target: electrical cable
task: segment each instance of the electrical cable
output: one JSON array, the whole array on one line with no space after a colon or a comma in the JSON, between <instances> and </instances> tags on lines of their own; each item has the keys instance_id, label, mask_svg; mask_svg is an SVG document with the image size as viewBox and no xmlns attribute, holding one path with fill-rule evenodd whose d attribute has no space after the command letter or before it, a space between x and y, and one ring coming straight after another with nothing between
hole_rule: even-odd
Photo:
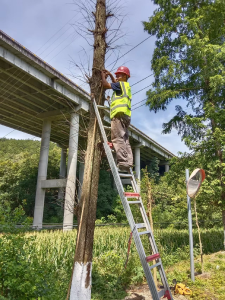
<instances>
[{"instance_id":1,"label":"electrical cable","mask_svg":"<svg viewBox=\"0 0 225 300\"><path fill-rule=\"evenodd\" d=\"M138 93L151 86L153 84L151 84L145 87L140 90L139 90L136 92L132 94L132 96Z\"/></svg>"},{"instance_id":2,"label":"electrical cable","mask_svg":"<svg viewBox=\"0 0 225 300\"><path fill-rule=\"evenodd\" d=\"M27 80L18 87L14 90L16 91L17 90L27 82L32 76L30 76ZM10 84L11 77L9 75L9 79L5 81L6 86L5 87ZM64 48L51 59L52 60L54 58L68 46L69 46L69 44ZM19 81L19 80L16 80L14 84L10 86L10 88L14 87ZM9 96L7 97L2 101L0 102L2 103L9 98ZM24 74L20 79L20 80L22 79L27 75L29 74ZM18 76L24 71L22 70L16 75ZM56 46L51 52L55 50L60 44ZM7 93L7 89L6 92L1 95L2 97ZM14 75L17 71L16 69L15 72L11 75ZM71 44L71 43L75 41L73 39L73 41L69 43ZM74 36L75 38L75 35Z\"/></svg>"},{"instance_id":3,"label":"electrical cable","mask_svg":"<svg viewBox=\"0 0 225 300\"><path fill-rule=\"evenodd\" d=\"M60 31L73 19L76 15L74 16L63 26L46 42L43 46L49 41ZM50 51L47 56L52 52L59 46L63 43L62 42L59 44ZM5 85L6 83L8 84L7 82L11 80L10 76L8 80L6 80ZM17 75L18 77L20 73L21 74L23 70L21 70ZM45 52L46 51L48 47L46 49L41 52L41 54ZM16 69L12 75L16 75L15 74L17 71ZM21 79L25 77L28 74L25 74ZM37 51L41 49L43 47L40 47ZM5 93L1 95L2 96L4 96ZM57 38L54 42L59 39ZM60 36L61 37L65 32ZM61 51L56 55L57 56ZM19 81L14 82L16 83ZM12 85L15 86L15 85L16 84ZM19 86L20 87L23 85Z\"/></svg>"},{"instance_id":4,"label":"electrical cable","mask_svg":"<svg viewBox=\"0 0 225 300\"><path fill-rule=\"evenodd\" d=\"M70 45L75 41L75 39L73 40L68 44L61 50L53 57L48 61L50 62L51 61L57 56ZM77 35L75 34L73 37L74 37Z\"/></svg>"},{"instance_id":5,"label":"electrical cable","mask_svg":"<svg viewBox=\"0 0 225 300\"><path fill-rule=\"evenodd\" d=\"M77 16L78 15L75 15L67 22L54 34L38 49L37 52L43 47L55 36L68 24L71 20Z\"/></svg>"},{"instance_id":6,"label":"electrical cable","mask_svg":"<svg viewBox=\"0 0 225 300\"><path fill-rule=\"evenodd\" d=\"M144 99L134 104L132 107L148 99L147 97L146 99ZM141 105L137 107L136 106L133 110L132 108L132 111L141 107L145 105L145 103ZM152 85L152 84L138 91L133 94L131 95L133 95L139 92ZM155 74L152 74L154 73L150 74L150 75L145 78L147 78ZM210 41L211 43L215 40L218 38L216 38ZM193 63L198 61L198 59L196 59ZM137 83L134 84L132 86L136 84ZM145 79L144 77L143 80ZM138 83L140 82L136 82Z\"/></svg>"},{"instance_id":7,"label":"electrical cable","mask_svg":"<svg viewBox=\"0 0 225 300\"><path fill-rule=\"evenodd\" d=\"M141 105L137 107L136 106L133 110L132 108L132 111L141 107L142 106L146 105L146 103L145 103ZM142 101L144 101L143 99Z\"/></svg>"},{"instance_id":8,"label":"electrical cable","mask_svg":"<svg viewBox=\"0 0 225 300\"><path fill-rule=\"evenodd\" d=\"M130 84L131 87L143 81L151 76L155 75L153 73L151 74L146 77L131 85Z\"/></svg>"},{"instance_id":9,"label":"electrical cable","mask_svg":"<svg viewBox=\"0 0 225 300\"><path fill-rule=\"evenodd\" d=\"M123 57L130 52L136 48L147 40L151 37L153 36L151 35L145 39L135 46L125 53L115 61L109 65L109 66L113 64L113 63L118 61L119 59ZM50 60L52 60L54 58L67 47L73 42L73 41L70 43L64 48L56 55ZM150 74L150 75L144 78L138 82L137 82L134 84L132 85L134 85L153 75L154 74ZM135 94L143 90L148 87L148 86L140 90L135 93L133 94ZM144 104L134 108L133 110L134 110L144 105L146 104ZM145 101L145 99L140 101L135 104L136 105L141 102ZM69 21L54 35L55 36ZM58 46L54 48L51 52L56 48L58 47ZM5 101L5 99L1 102L1 103ZM27 75L26 73L23 77ZM22 85L18 87L20 88L23 84ZM12 86L15 86L16 82L15 84ZM74 15L73 19L75 17ZM19 75L18 73L17 77ZM27 82L29 80L28 78ZM17 87L16 91L18 89ZM17 70L14 72L15 73ZM216 37L215 39L217 39Z\"/></svg>"},{"instance_id":10,"label":"electrical cable","mask_svg":"<svg viewBox=\"0 0 225 300\"><path fill-rule=\"evenodd\" d=\"M142 102L148 100L148 98L146 98L144 99L140 101L139 101L133 105L131 106L133 107Z\"/></svg>"},{"instance_id":11,"label":"electrical cable","mask_svg":"<svg viewBox=\"0 0 225 300\"><path fill-rule=\"evenodd\" d=\"M56 49L65 41L70 37L73 35L75 36L75 33L73 32L68 36L59 44L54 48L53 49L53 50L48 53L45 58L45 61L46 59L49 55L50 54Z\"/></svg>"},{"instance_id":12,"label":"electrical cable","mask_svg":"<svg viewBox=\"0 0 225 300\"><path fill-rule=\"evenodd\" d=\"M61 37L71 28L69 27L70 28L66 28L68 29L64 32L51 44L40 53L38 54L39 56L43 53L50 47Z\"/></svg>"},{"instance_id":13,"label":"electrical cable","mask_svg":"<svg viewBox=\"0 0 225 300\"><path fill-rule=\"evenodd\" d=\"M136 48L147 40L151 37L153 36L151 35L149 36L135 46L128 51L118 58L113 62L107 66L107 68L115 63L120 59Z\"/></svg>"},{"instance_id":14,"label":"electrical cable","mask_svg":"<svg viewBox=\"0 0 225 300\"><path fill-rule=\"evenodd\" d=\"M76 18L76 15L74 16L65 24L54 34L52 36L46 43L37 50L37 53L45 44L46 46L47 42L49 42L53 37L57 35L57 33L61 31L75 16ZM46 51L46 50L48 47L46 49L41 52L41 54ZM11 75L14 75L15 74L17 70L15 70L13 74ZM6 82L8 81L12 78L10 78L4 83L8 83ZM57 40L59 39L57 38L53 43ZM21 70L20 73L18 75L22 72ZM64 31L63 35L65 33ZM62 36L61 34L60 38ZM54 47L53 51L55 49ZM5 94L1 95L2 96Z\"/></svg>"}]
</instances>

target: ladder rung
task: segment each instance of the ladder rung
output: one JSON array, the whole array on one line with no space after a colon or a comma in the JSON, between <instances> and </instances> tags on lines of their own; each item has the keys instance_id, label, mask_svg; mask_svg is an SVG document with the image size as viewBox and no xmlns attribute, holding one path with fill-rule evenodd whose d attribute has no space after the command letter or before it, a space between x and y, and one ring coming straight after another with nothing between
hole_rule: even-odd
<instances>
[{"instance_id":1,"label":"ladder rung","mask_svg":"<svg viewBox=\"0 0 225 300\"><path fill-rule=\"evenodd\" d=\"M106 126L102 126L107 130L111 130L111 127Z\"/></svg>"},{"instance_id":2,"label":"ladder rung","mask_svg":"<svg viewBox=\"0 0 225 300\"><path fill-rule=\"evenodd\" d=\"M109 109L109 107L105 106L97 105L98 109Z\"/></svg>"},{"instance_id":3,"label":"ladder rung","mask_svg":"<svg viewBox=\"0 0 225 300\"><path fill-rule=\"evenodd\" d=\"M151 269L152 269L161 265L161 262L159 262L151 266L148 267Z\"/></svg>"},{"instance_id":4,"label":"ladder rung","mask_svg":"<svg viewBox=\"0 0 225 300\"><path fill-rule=\"evenodd\" d=\"M128 198L139 198L140 196L140 194L138 193L124 192L124 195Z\"/></svg>"},{"instance_id":5,"label":"ladder rung","mask_svg":"<svg viewBox=\"0 0 225 300\"><path fill-rule=\"evenodd\" d=\"M140 224L135 224L135 227L138 229L142 228L146 228L146 227L145 223L138 223Z\"/></svg>"},{"instance_id":6,"label":"ladder rung","mask_svg":"<svg viewBox=\"0 0 225 300\"><path fill-rule=\"evenodd\" d=\"M141 204L143 202L139 201L128 201L129 204Z\"/></svg>"},{"instance_id":7,"label":"ladder rung","mask_svg":"<svg viewBox=\"0 0 225 300\"><path fill-rule=\"evenodd\" d=\"M160 254L158 253L151 255L147 257L146 256L146 261L149 262L154 260L160 258Z\"/></svg>"},{"instance_id":8,"label":"ladder rung","mask_svg":"<svg viewBox=\"0 0 225 300\"><path fill-rule=\"evenodd\" d=\"M139 235L150 234L152 232L148 231L141 231L143 232L138 232Z\"/></svg>"},{"instance_id":9,"label":"ladder rung","mask_svg":"<svg viewBox=\"0 0 225 300\"><path fill-rule=\"evenodd\" d=\"M132 174L119 173L119 176L122 177L127 178L131 178L132 176Z\"/></svg>"}]
</instances>

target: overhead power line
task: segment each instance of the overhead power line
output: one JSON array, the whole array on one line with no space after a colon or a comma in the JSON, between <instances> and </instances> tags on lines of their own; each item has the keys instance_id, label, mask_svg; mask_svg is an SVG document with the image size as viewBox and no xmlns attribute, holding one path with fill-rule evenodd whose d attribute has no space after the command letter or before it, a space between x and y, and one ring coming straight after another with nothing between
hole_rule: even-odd
<instances>
[{"instance_id":1,"label":"overhead power line","mask_svg":"<svg viewBox=\"0 0 225 300\"><path fill-rule=\"evenodd\" d=\"M145 103L141 105L137 107L136 106L133 110L132 108L132 111L141 107L142 106L146 105L146 103ZM142 101L144 101L143 99ZM145 100L146 100L146 99L145 98Z\"/></svg>"},{"instance_id":2,"label":"overhead power line","mask_svg":"<svg viewBox=\"0 0 225 300\"><path fill-rule=\"evenodd\" d=\"M73 39L67 46L58 52L55 56L50 59L51 60L57 56L59 54L67 47L73 42L75 41ZM25 84L26 84L26 82L31 78L29 77L28 79L16 88L14 89L16 90L18 89ZM5 87L10 84L11 77L9 77L9 79L5 81ZM20 80L16 80L14 84L10 87L14 87L19 81ZM60 44L56 46L52 49L51 53L52 52L60 45ZM5 102L9 97L9 96L5 98L4 99L1 103ZM17 75L18 78L19 76L23 71L22 69ZM27 75L29 74L25 74L19 79L22 79ZM1 96L3 97L7 92L6 90ZM17 71L16 69L12 75L14 75ZM75 33L73 37L75 37L76 34Z\"/></svg>"},{"instance_id":3,"label":"overhead power line","mask_svg":"<svg viewBox=\"0 0 225 300\"><path fill-rule=\"evenodd\" d=\"M129 53L143 43L151 37L153 36L151 35L149 36L145 39L132 48L128 51L118 58L113 62L107 66L107 68L115 63L120 59Z\"/></svg>"},{"instance_id":4,"label":"overhead power line","mask_svg":"<svg viewBox=\"0 0 225 300\"><path fill-rule=\"evenodd\" d=\"M57 41L58 41L58 39L62 37L70 28L69 26L66 31L65 31L54 41L49 45L41 52L38 54L39 56L43 53L49 48Z\"/></svg>"},{"instance_id":5,"label":"overhead power line","mask_svg":"<svg viewBox=\"0 0 225 300\"><path fill-rule=\"evenodd\" d=\"M131 87L141 82L150 77L154 75L153 73L151 74L146 77L131 85Z\"/></svg>"},{"instance_id":6,"label":"overhead power line","mask_svg":"<svg viewBox=\"0 0 225 300\"><path fill-rule=\"evenodd\" d=\"M73 40L62 49L53 57L48 61L50 62L51 61L57 56L70 45L76 40L74 39L71 39ZM72 37L73 38L77 35L76 34Z\"/></svg>"},{"instance_id":7,"label":"overhead power line","mask_svg":"<svg viewBox=\"0 0 225 300\"><path fill-rule=\"evenodd\" d=\"M73 32L71 33L60 43L55 47L46 55L45 60L49 55L50 54L57 48L65 41L70 37L73 35L73 37L75 37L75 33Z\"/></svg>"},{"instance_id":8,"label":"overhead power line","mask_svg":"<svg viewBox=\"0 0 225 300\"><path fill-rule=\"evenodd\" d=\"M60 29L47 40L37 51L37 52L42 48L54 37L66 26L69 22L77 16L78 15L74 15L71 19L64 24Z\"/></svg>"},{"instance_id":9,"label":"overhead power line","mask_svg":"<svg viewBox=\"0 0 225 300\"><path fill-rule=\"evenodd\" d=\"M133 107L142 102L147 100L149 98L146 98L144 99L140 101L139 101L132 106Z\"/></svg>"},{"instance_id":10,"label":"overhead power line","mask_svg":"<svg viewBox=\"0 0 225 300\"><path fill-rule=\"evenodd\" d=\"M151 86L152 84L149 85L136 92L131 95L134 95L138 93Z\"/></svg>"}]
</instances>

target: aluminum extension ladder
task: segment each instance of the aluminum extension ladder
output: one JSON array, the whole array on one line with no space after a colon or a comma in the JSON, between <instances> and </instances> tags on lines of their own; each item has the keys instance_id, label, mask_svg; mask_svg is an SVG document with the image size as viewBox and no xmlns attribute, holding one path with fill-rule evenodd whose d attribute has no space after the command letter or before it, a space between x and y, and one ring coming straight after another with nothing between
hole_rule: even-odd
<instances>
[{"instance_id":1,"label":"aluminum extension ladder","mask_svg":"<svg viewBox=\"0 0 225 300\"><path fill-rule=\"evenodd\" d=\"M131 168L128 173L119 173L113 157L111 149L109 145L105 131L105 127L102 122L101 115L100 117L99 109L108 109L108 107L102 106L97 105L95 100L93 98L93 104L103 140L104 149L114 178L115 183L123 205L131 230L132 230L134 239L136 246L142 265L153 300L159 300L163 297L168 299L173 300L172 296L163 267L162 263L154 238L147 215L139 193L136 181ZM135 224L135 223L130 206L135 204L138 205L143 219L143 223ZM151 271L152 268L157 268L159 272L163 286L162 290L158 291L153 278ZM153 254L147 257L141 240L140 235L147 235L152 249ZM134 193L130 193L124 192L124 188L122 183L121 178L126 178L131 179L131 183L134 191ZM149 262L153 261L153 260L157 262L153 265L149 266ZM137 200L135 201L128 201L129 198ZM143 229L147 229L144 231L138 231L138 229Z\"/></svg>"}]
</instances>

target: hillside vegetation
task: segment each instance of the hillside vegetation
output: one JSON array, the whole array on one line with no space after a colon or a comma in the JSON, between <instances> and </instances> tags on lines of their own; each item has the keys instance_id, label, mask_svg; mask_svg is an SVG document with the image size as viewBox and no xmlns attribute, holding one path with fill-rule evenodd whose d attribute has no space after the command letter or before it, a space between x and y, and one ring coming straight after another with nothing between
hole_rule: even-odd
<instances>
[{"instance_id":1,"label":"hillside vegetation","mask_svg":"<svg viewBox=\"0 0 225 300\"><path fill-rule=\"evenodd\" d=\"M60 300L65 299L72 269L76 237L76 230L70 232L54 231L33 232L22 235L5 235L0 237L0 293L8 299L18 300L43 298L39 299ZM131 285L139 285L145 283L144 273L133 241L127 268L123 269L126 258L127 248L127 244L130 232L129 228L108 227L106 228L97 228L95 232L93 274L93 287L92 300L108 300L123 299L126 295L125 288ZM155 236L162 258L170 285L174 278L189 285L190 281L188 277L190 273L189 268L189 239L187 230L164 230L155 230ZM219 251L223 249L222 239L223 231L219 229L202 230L202 240L205 253L209 254ZM219 264L220 255L210 263L206 258L205 265L206 272L215 271L221 275L213 282L220 284L220 279L224 271L223 261ZM199 271L199 262L197 261L199 252L197 231L194 231L194 252L196 260L196 271ZM200 287L204 287L206 283L200 279L192 287L196 287L196 292L200 293ZM224 296L223 288L220 285L220 293ZM214 279L215 274L211 273L211 279ZM218 263L220 267L214 270ZM224 299L222 298L211 298L214 299ZM211 284L210 289L214 286ZM147 242L143 246L147 246Z\"/></svg>"}]
</instances>

